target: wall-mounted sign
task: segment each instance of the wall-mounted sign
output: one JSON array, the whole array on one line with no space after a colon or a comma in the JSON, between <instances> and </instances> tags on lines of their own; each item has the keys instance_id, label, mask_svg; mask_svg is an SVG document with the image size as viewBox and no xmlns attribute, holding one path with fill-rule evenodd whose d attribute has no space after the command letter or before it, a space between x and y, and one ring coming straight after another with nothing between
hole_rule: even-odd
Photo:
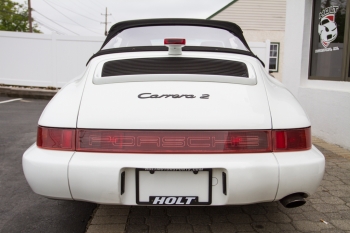
<instances>
[{"instance_id":1,"label":"wall-mounted sign","mask_svg":"<svg viewBox=\"0 0 350 233\"><path fill-rule=\"evenodd\" d=\"M348 45L348 40L345 40L349 25L347 13L350 9L350 0L313 0L313 10L311 52L310 75L311 79L330 80L344 80L341 78L344 67L343 63L346 53Z\"/></svg>"},{"instance_id":2,"label":"wall-mounted sign","mask_svg":"<svg viewBox=\"0 0 350 233\"><path fill-rule=\"evenodd\" d=\"M339 50L339 48L338 47L328 48L331 42L335 40L336 39L338 34L337 25L335 21L335 19L336 13L339 7L337 6L331 6L322 10L319 14L319 18L318 31L320 38L321 44L323 45L324 49L319 49L315 50L316 53L323 52L331 51L335 50Z\"/></svg>"}]
</instances>

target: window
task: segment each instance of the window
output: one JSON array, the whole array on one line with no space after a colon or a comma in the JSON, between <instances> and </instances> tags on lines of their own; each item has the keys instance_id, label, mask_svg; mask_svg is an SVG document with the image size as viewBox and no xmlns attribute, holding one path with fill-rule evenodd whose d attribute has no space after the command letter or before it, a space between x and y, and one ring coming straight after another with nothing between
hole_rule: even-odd
<instances>
[{"instance_id":1,"label":"window","mask_svg":"<svg viewBox=\"0 0 350 233\"><path fill-rule=\"evenodd\" d=\"M279 60L279 50L280 44L276 42L271 42L270 47L270 54L269 67L269 71L272 72L278 72Z\"/></svg>"},{"instance_id":2,"label":"window","mask_svg":"<svg viewBox=\"0 0 350 233\"><path fill-rule=\"evenodd\" d=\"M129 28L121 32L108 42L103 48L103 50L108 49L122 47L145 46L164 46L164 38L182 38L186 39L186 46L200 46L219 47L237 49L247 51L248 50L239 38L234 35L230 32L226 30L218 28L197 26L180 26L149 26Z\"/></svg>"},{"instance_id":3,"label":"window","mask_svg":"<svg viewBox=\"0 0 350 233\"><path fill-rule=\"evenodd\" d=\"M310 64L309 79L340 81L350 81L348 77L349 72L349 52L350 40L349 36L350 18L350 0L314 0L313 11L313 24L310 57Z\"/></svg>"}]
</instances>

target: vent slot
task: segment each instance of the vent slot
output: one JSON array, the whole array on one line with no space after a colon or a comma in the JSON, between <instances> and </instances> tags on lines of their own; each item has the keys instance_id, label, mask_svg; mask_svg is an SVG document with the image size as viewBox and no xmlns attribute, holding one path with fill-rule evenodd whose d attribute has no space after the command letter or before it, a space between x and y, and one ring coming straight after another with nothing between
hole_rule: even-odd
<instances>
[{"instance_id":1,"label":"vent slot","mask_svg":"<svg viewBox=\"0 0 350 233\"><path fill-rule=\"evenodd\" d=\"M121 174L121 194L122 196L125 191L125 172L124 170Z\"/></svg>"},{"instance_id":2,"label":"vent slot","mask_svg":"<svg viewBox=\"0 0 350 233\"><path fill-rule=\"evenodd\" d=\"M227 186L226 177L226 173L224 172L222 172L222 179L223 185L222 183L223 187L223 192L226 196L227 194Z\"/></svg>"},{"instance_id":3,"label":"vent slot","mask_svg":"<svg viewBox=\"0 0 350 233\"><path fill-rule=\"evenodd\" d=\"M172 57L162 57L160 58L147 58L133 59L117 60L106 62L103 66L102 73L102 77L114 76L129 75L159 74L187 74L210 75L232 76L239 77L248 78L249 76L247 67L245 63L236 61L216 59L194 58Z\"/></svg>"}]
</instances>

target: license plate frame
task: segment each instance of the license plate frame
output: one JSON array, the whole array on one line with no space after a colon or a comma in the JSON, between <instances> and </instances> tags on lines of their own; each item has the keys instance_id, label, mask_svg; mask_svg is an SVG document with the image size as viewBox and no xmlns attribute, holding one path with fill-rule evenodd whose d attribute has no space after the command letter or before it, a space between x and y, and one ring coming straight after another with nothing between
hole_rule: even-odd
<instances>
[{"instance_id":1,"label":"license plate frame","mask_svg":"<svg viewBox=\"0 0 350 233\"><path fill-rule=\"evenodd\" d=\"M169 171L176 172L186 171L199 172L208 172L208 201L204 201L202 202L198 201L198 197L196 197L196 201L191 203L190 205L211 205L212 201L212 169L210 168L190 169L169 169L149 168L135 168L136 188L136 203L139 205L161 205L163 204L153 204L152 199L158 195L153 195L149 196L149 201L140 201L140 171L157 172L165 172ZM165 197L179 197L179 195L169 196L170 195L162 196L164 195L160 195L158 196ZM193 197L193 195L188 195L188 197ZM175 204L177 205L181 205L181 204ZM168 205L169 204L165 204L163 205ZM182 205L186 205L187 204L183 204Z\"/></svg>"}]
</instances>

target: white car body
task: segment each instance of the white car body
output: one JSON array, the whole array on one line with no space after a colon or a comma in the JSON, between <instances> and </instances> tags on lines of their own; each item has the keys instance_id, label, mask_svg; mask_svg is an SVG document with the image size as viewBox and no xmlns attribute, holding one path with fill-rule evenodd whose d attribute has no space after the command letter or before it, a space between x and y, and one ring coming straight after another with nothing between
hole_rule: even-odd
<instances>
[{"instance_id":1,"label":"white car body","mask_svg":"<svg viewBox=\"0 0 350 233\"><path fill-rule=\"evenodd\" d=\"M44 127L79 129L161 130L242 130L290 129L310 127L310 121L298 102L284 86L266 73L261 64L256 58L239 54L211 52L182 51L182 55L169 55L167 51L151 51L147 52L129 52L103 55L92 59L81 78L70 83L60 90L47 106L39 119L38 125ZM115 153L68 151L43 149L34 144L23 154L23 169L28 182L35 193L51 198L86 201L103 204L128 205L146 204L185 205L189 204L210 205L236 205L276 201L295 193L301 193L307 196L315 192L323 177L325 166L324 156L313 146L307 150L301 151L250 153ZM248 66L249 75L246 79L213 75L173 74L118 76L101 79L101 70L104 63L120 59L153 58L162 58L171 56L189 58L209 58L243 62ZM141 93L164 94L192 94L197 98L137 98ZM204 94L210 94L209 100L198 98ZM197 204L192 201L196 197Z\"/></svg>"}]
</instances>

